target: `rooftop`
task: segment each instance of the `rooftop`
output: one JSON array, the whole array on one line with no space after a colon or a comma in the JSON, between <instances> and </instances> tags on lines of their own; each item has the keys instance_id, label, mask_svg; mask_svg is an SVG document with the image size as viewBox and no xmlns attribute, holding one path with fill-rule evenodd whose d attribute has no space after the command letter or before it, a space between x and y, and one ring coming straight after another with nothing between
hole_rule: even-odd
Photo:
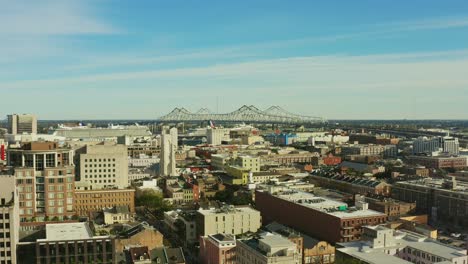
<instances>
[{"instance_id":1,"label":"rooftop","mask_svg":"<svg viewBox=\"0 0 468 264\"><path fill-rule=\"evenodd\" d=\"M321 211L339 218L352 218L363 217L382 216L386 216L383 213L372 210L361 210L354 208L348 208L347 204L343 202L337 201L324 197L316 196L313 194L296 190L287 189L286 191L279 192L271 194L281 199L301 205L315 210Z\"/></svg>"},{"instance_id":2,"label":"rooftop","mask_svg":"<svg viewBox=\"0 0 468 264\"><path fill-rule=\"evenodd\" d=\"M46 237L45 241L53 241L74 240L81 240L93 238L93 234L89 227L87 223L60 223L58 224L46 224Z\"/></svg>"},{"instance_id":3,"label":"rooftop","mask_svg":"<svg viewBox=\"0 0 468 264\"><path fill-rule=\"evenodd\" d=\"M243 207L236 207L231 205L229 206L223 206L220 208L213 208L205 209L199 208L198 212L203 215L222 214L227 214L246 213L259 213L258 211L252 208L247 206Z\"/></svg>"}]
</instances>

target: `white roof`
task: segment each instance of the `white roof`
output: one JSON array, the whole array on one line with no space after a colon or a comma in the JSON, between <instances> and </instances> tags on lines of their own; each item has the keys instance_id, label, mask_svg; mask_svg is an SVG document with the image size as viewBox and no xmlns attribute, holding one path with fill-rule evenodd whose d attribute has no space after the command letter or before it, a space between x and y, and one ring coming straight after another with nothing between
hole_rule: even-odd
<instances>
[{"instance_id":1,"label":"white roof","mask_svg":"<svg viewBox=\"0 0 468 264\"><path fill-rule=\"evenodd\" d=\"M93 235L87 223L61 223L59 224L46 224L46 241L51 241L72 240L80 240L93 238Z\"/></svg>"}]
</instances>

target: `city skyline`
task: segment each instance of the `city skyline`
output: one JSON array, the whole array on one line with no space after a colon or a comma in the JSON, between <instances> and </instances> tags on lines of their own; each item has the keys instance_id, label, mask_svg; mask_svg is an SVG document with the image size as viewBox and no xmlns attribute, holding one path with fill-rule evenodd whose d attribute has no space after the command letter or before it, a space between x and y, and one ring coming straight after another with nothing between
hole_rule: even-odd
<instances>
[{"instance_id":1,"label":"city skyline","mask_svg":"<svg viewBox=\"0 0 468 264\"><path fill-rule=\"evenodd\" d=\"M1 117L12 112L37 114L39 119L155 119L178 107L184 107L192 111L205 107L220 113L230 112L244 105L254 105L261 109L277 104L294 113L334 119L467 119L468 80L465 75L468 67L468 22L467 5L464 1L434 2L421 1L381 3L305 2L257 1L253 3L183 2L141 1L138 5L129 1L48 1L38 3L29 1L0 1L0 67L0 91L3 95Z\"/></svg>"}]
</instances>

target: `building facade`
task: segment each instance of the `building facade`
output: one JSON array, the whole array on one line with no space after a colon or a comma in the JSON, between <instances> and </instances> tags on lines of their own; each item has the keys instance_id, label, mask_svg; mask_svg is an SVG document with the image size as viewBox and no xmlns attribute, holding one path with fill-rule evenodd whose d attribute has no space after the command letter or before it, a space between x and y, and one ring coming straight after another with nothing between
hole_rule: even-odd
<instances>
[{"instance_id":1,"label":"building facade","mask_svg":"<svg viewBox=\"0 0 468 264\"><path fill-rule=\"evenodd\" d=\"M10 264L17 263L16 249L19 238L19 214L18 193L16 189L16 183L14 177L7 175L0 175L0 263Z\"/></svg>"},{"instance_id":2,"label":"building facade","mask_svg":"<svg viewBox=\"0 0 468 264\"><path fill-rule=\"evenodd\" d=\"M21 134L25 133L30 134L37 134L37 118L35 115L29 114L13 114L7 116L7 122L8 133L13 134Z\"/></svg>"},{"instance_id":3,"label":"building facade","mask_svg":"<svg viewBox=\"0 0 468 264\"><path fill-rule=\"evenodd\" d=\"M40 222L53 219L60 220L70 218L75 214L74 208L75 173L73 160L74 152L71 148L61 147L56 142L32 142L24 144L19 148L10 148L8 151L8 164L14 168L14 174L16 179L19 196L20 217L21 222L32 221Z\"/></svg>"},{"instance_id":4,"label":"building facade","mask_svg":"<svg viewBox=\"0 0 468 264\"><path fill-rule=\"evenodd\" d=\"M161 137L161 144L160 163L159 168L161 176L176 176L176 159L175 154L177 150L177 136L176 135L177 129L173 127L170 131L163 130Z\"/></svg>"},{"instance_id":5,"label":"building facade","mask_svg":"<svg viewBox=\"0 0 468 264\"><path fill-rule=\"evenodd\" d=\"M226 264L237 264L236 257L236 237L232 235L220 234L207 235L209 236L200 237L200 259L201 263L206 264L219 264L221 263Z\"/></svg>"},{"instance_id":6,"label":"building facade","mask_svg":"<svg viewBox=\"0 0 468 264\"><path fill-rule=\"evenodd\" d=\"M220 208L199 209L196 216L197 230L198 235L204 236L221 233L234 235L238 235L250 232L256 232L261 226L261 219L260 212L249 207L244 207L224 206Z\"/></svg>"},{"instance_id":7,"label":"building facade","mask_svg":"<svg viewBox=\"0 0 468 264\"><path fill-rule=\"evenodd\" d=\"M76 214L80 216L89 216L93 212L100 211L106 208L111 208L115 206L127 206L131 214L135 212L135 189L109 189L107 190L77 190L74 195Z\"/></svg>"},{"instance_id":8,"label":"building facade","mask_svg":"<svg viewBox=\"0 0 468 264\"><path fill-rule=\"evenodd\" d=\"M256 207L261 213L263 221L267 224L274 221L288 226L315 238L332 242L343 242L359 240L362 233L362 225L372 225L384 223L388 217L384 214L373 210L368 210L368 205L364 203L358 204L353 208L348 208L346 203L336 201L304 192L294 190L287 188L273 187L260 190L256 190L255 195ZM290 217L292 216L302 216L300 217Z\"/></svg>"},{"instance_id":9,"label":"building facade","mask_svg":"<svg viewBox=\"0 0 468 264\"><path fill-rule=\"evenodd\" d=\"M241 240L243 239L237 241L236 253L237 263L240 264L249 264L253 263L260 264L276 263L279 264L297 264L302 263L302 259L301 255L297 250L296 244L281 236L269 233L267 233L257 240L256 238Z\"/></svg>"},{"instance_id":10,"label":"building facade","mask_svg":"<svg viewBox=\"0 0 468 264\"><path fill-rule=\"evenodd\" d=\"M87 145L77 151L76 159L77 171L77 189L82 190L90 190L114 188L118 188L120 189L128 187L128 163L127 148L125 145L115 144L100 144L96 145Z\"/></svg>"}]
</instances>

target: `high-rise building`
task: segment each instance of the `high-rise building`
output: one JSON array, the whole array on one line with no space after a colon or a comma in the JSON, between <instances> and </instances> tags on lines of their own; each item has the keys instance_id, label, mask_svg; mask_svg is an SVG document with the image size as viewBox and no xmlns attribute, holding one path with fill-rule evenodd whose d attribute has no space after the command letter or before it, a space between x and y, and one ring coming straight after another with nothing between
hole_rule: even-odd
<instances>
[{"instance_id":1,"label":"high-rise building","mask_svg":"<svg viewBox=\"0 0 468 264\"><path fill-rule=\"evenodd\" d=\"M76 157L75 162L77 166L77 179L76 188L80 190L91 190L115 188L122 189L128 187L128 163L127 146L120 144L108 144L102 143L97 145L88 145L76 151Z\"/></svg>"},{"instance_id":2,"label":"high-rise building","mask_svg":"<svg viewBox=\"0 0 468 264\"><path fill-rule=\"evenodd\" d=\"M18 230L19 232L19 213L18 194L16 190L15 178L10 175L0 175L0 263L16 263L16 247L19 237Z\"/></svg>"},{"instance_id":3,"label":"high-rise building","mask_svg":"<svg viewBox=\"0 0 468 264\"><path fill-rule=\"evenodd\" d=\"M169 129L171 130L165 129L162 131L161 140L160 166L160 176L176 176L176 162L175 153L177 149L177 129L175 128Z\"/></svg>"},{"instance_id":4,"label":"high-rise building","mask_svg":"<svg viewBox=\"0 0 468 264\"><path fill-rule=\"evenodd\" d=\"M8 132L11 134L21 134L25 133L32 134L36 134L37 132L37 118L35 115L29 114L13 114L7 116L8 122Z\"/></svg>"},{"instance_id":5,"label":"high-rise building","mask_svg":"<svg viewBox=\"0 0 468 264\"><path fill-rule=\"evenodd\" d=\"M417 138L413 143L413 153L417 154L420 153L425 153L442 152L447 153L453 155L459 155L459 143L458 138L447 136L444 137L436 137L432 138L422 137Z\"/></svg>"},{"instance_id":6,"label":"high-rise building","mask_svg":"<svg viewBox=\"0 0 468 264\"><path fill-rule=\"evenodd\" d=\"M24 144L18 148L9 148L7 152L7 157L8 165L13 167L17 185L19 196L20 218L21 222L34 221L41 222L47 219L63 220L66 217L71 217L75 214L73 206L74 202L74 194L75 176L73 160L74 152L71 148L59 146L56 142L31 142Z\"/></svg>"}]
</instances>

